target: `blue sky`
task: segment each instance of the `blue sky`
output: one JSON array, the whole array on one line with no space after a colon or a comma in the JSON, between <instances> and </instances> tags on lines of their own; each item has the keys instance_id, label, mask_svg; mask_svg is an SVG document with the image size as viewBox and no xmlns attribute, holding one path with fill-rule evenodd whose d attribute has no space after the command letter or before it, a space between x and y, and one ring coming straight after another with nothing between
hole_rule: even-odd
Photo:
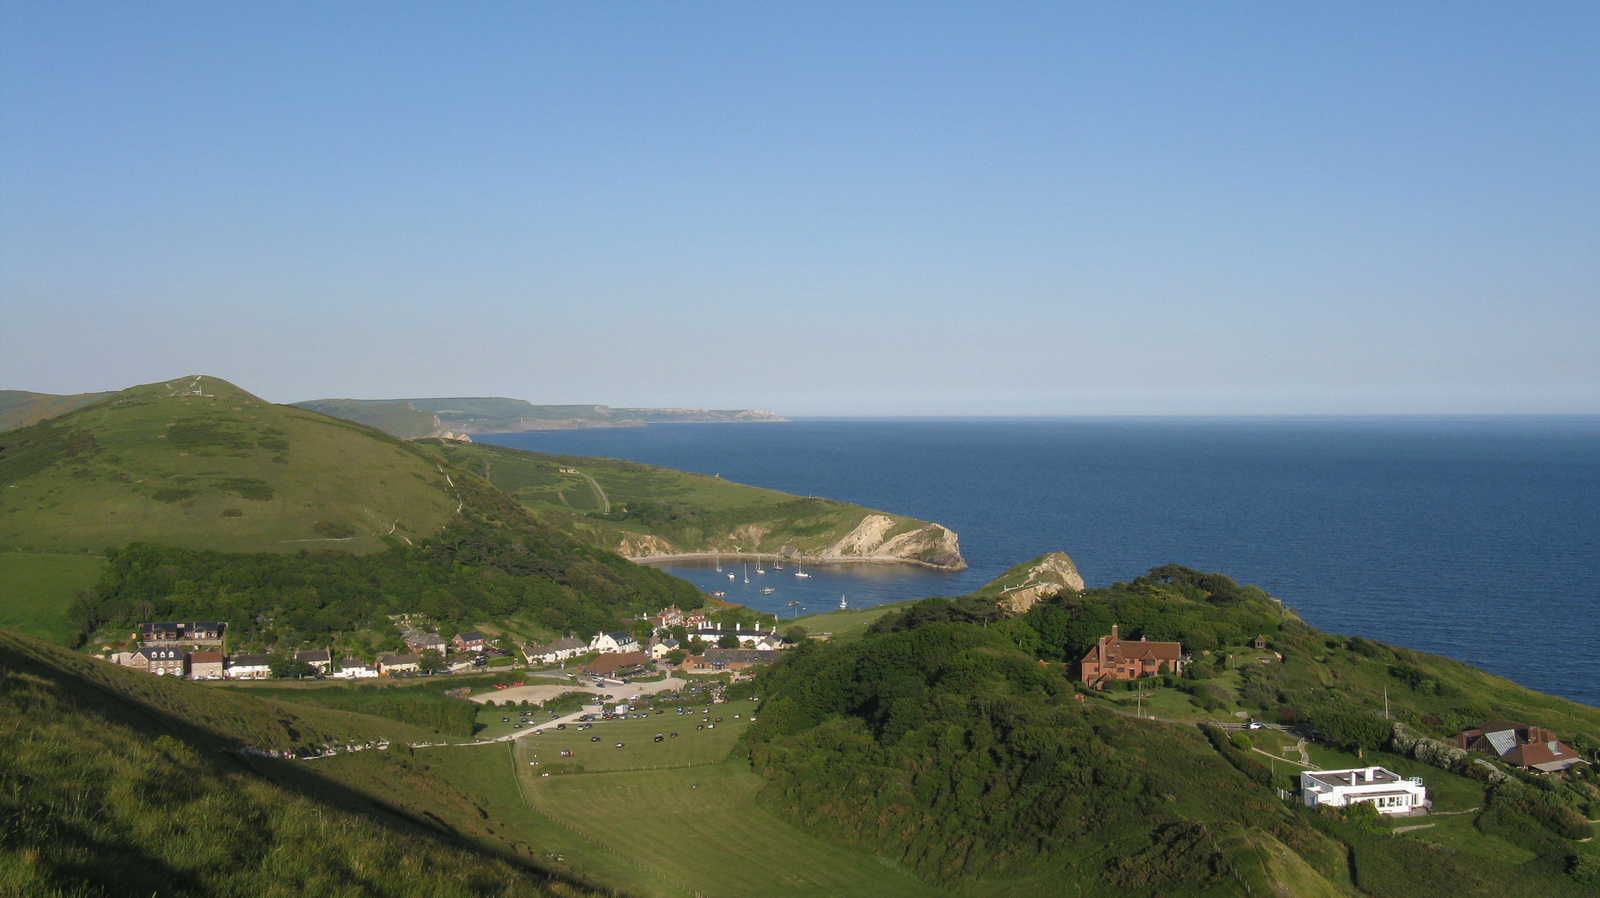
<instances>
[{"instance_id":1,"label":"blue sky","mask_svg":"<svg viewBox=\"0 0 1600 898\"><path fill-rule=\"evenodd\" d=\"M56 392L110 389L201 370L280 402L335 396L508 395L536 402L770 408L789 414L1039 414L1600 413L1600 4L1339 4L1333 11L1236 4L94 4L9 2L0 8L0 387Z\"/></svg>"}]
</instances>

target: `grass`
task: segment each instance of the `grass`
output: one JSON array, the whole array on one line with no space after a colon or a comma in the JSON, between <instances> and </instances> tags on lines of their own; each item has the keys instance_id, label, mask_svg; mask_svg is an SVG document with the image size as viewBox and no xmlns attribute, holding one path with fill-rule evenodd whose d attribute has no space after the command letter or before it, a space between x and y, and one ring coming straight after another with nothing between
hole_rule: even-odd
<instances>
[{"instance_id":1,"label":"grass","mask_svg":"<svg viewBox=\"0 0 1600 898\"><path fill-rule=\"evenodd\" d=\"M65 395L34 393L25 391L0 390L0 432L29 425L41 420L63 414L111 395L110 393L93 393Z\"/></svg>"},{"instance_id":2,"label":"grass","mask_svg":"<svg viewBox=\"0 0 1600 898\"><path fill-rule=\"evenodd\" d=\"M75 633L67 612L80 591L92 587L100 575L104 562L100 556L9 552L0 554L0 628L38 637L59 644L67 644Z\"/></svg>"},{"instance_id":3,"label":"grass","mask_svg":"<svg viewBox=\"0 0 1600 898\"><path fill-rule=\"evenodd\" d=\"M811 636L827 635L831 640L847 640L860 638L873 623L886 614L903 608L912 603L904 602L881 605L864 609L838 610L799 617L783 623L785 627L798 625L805 628Z\"/></svg>"},{"instance_id":4,"label":"grass","mask_svg":"<svg viewBox=\"0 0 1600 898\"><path fill-rule=\"evenodd\" d=\"M825 499L805 498L707 476L619 460L541 454L491 445L429 440L418 443L459 466L480 475L534 512L563 522L563 526L598 546L632 556L702 552L742 553L793 551L818 554L851 532L867 515L886 513ZM885 515L893 520L885 539L929 527L926 522L895 515ZM612 510L603 514L602 492Z\"/></svg>"},{"instance_id":5,"label":"grass","mask_svg":"<svg viewBox=\"0 0 1600 898\"><path fill-rule=\"evenodd\" d=\"M762 783L742 757L728 758L749 720L731 718L758 706L744 701L712 706L712 715L725 718L714 730L694 730L701 717L668 713L645 720L602 722L589 731L570 730L516 741L515 768L527 803L545 822L532 826L569 856L581 855L592 867L584 871L631 893L652 896L836 895L884 896L945 895L877 857L835 846L805 832L755 803ZM582 764L583 772L541 776L546 765L563 764L558 752L565 747L578 753L566 769ZM653 743L654 733L679 732L679 738Z\"/></svg>"},{"instance_id":6,"label":"grass","mask_svg":"<svg viewBox=\"0 0 1600 898\"><path fill-rule=\"evenodd\" d=\"M207 377L198 381L206 396L185 395L195 381L189 379L132 388L58 418L10 432L0 458L0 547L44 551L98 551L137 540L194 549L285 552L331 548L355 552L383 550L385 535L416 540L436 532L456 511L457 499L436 461L405 443L347 422L291 407L271 405L227 383Z\"/></svg>"}]
</instances>

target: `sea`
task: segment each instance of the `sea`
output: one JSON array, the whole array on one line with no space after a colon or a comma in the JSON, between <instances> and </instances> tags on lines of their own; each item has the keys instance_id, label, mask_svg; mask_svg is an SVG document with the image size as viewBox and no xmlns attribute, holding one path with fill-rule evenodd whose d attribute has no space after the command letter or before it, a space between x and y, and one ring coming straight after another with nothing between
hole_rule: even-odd
<instances>
[{"instance_id":1,"label":"sea","mask_svg":"<svg viewBox=\"0 0 1600 898\"><path fill-rule=\"evenodd\" d=\"M792 564L724 562L661 565L707 591L780 616L970 592L1016 563L1056 550L1070 554L1090 587L1130 580L1154 566L1174 562L1260 586L1318 628L1457 658L1534 689L1600 707L1600 417L1431 417L1409 418L804 419L772 424L693 424L488 435L479 440L541 452L618 458L696 472L797 494L829 498L941 523L957 532L969 570L951 574L899 565L809 566L799 579Z\"/></svg>"}]
</instances>

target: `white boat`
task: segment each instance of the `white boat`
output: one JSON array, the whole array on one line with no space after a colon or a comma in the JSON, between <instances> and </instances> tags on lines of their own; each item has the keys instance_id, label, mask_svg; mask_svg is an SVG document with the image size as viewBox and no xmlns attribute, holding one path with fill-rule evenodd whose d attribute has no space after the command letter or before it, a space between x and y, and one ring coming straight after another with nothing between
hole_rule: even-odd
<instances>
[{"instance_id":1,"label":"white boat","mask_svg":"<svg viewBox=\"0 0 1600 898\"><path fill-rule=\"evenodd\" d=\"M808 578L812 575L803 572L803 561L797 562L797 570L794 575L796 578Z\"/></svg>"},{"instance_id":2,"label":"white boat","mask_svg":"<svg viewBox=\"0 0 1600 898\"><path fill-rule=\"evenodd\" d=\"M713 597L717 598L721 598L726 595L725 591L714 591L709 594Z\"/></svg>"},{"instance_id":3,"label":"white boat","mask_svg":"<svg viewBox=\"0 0 1600 898\"><path fill-rule=\"evenodd\" d=\"M770 595L776 592L776 589L773 587L762 588L761 593L764 595Z\"/></svg>"},{"instance_id":4,"label":"white boat","mask_svg":"<svg viewBox=\"0 0 1600 898\"><path fill-rule=\"evenodd\" d=\"M744 567L744 571L743 582L746 584L750 583L748 575L748 568L747 563Z\"/></svg>"},{"instance_id":5,"label":"white boat","mask_svg":"<svg viewBox=\"0 0 1600 898\"><path fill-rule=\"evenodd\" d=\"M761 557L758 553L757 570L757 575L763 575L767 572L762 566Z\"/></svg>"},{"instance_id":6,"label":"white boat","mask_svg":"<svg viewBox=\"0 0 1600 898\"><path fill-rule=\"evenodd\" d=\"M726 576L729 580L731 580L735 579L735 574L734 574L730 572L726 574Z\"/></svg>"},{"instance_id":7,"label":"white boat","mask_svg":"<svg viewBox=\"0 0 1600 898\"><path fill-rule=\"evenodd\" d=\"M715 570L718 572L722 572L722 568L720 564L720 554L714 556L715 562Z\"/></svg>"},{"instance_id":8,"label":"white boat","mask_svg":"<svg viewBox=\"0 0 1600 898\"><path fill-rule=\"evenodd\" d=\"M842 594L839 606L839 610L847 610L848 606L847 599Z\"/></svg>"}]
</instances>

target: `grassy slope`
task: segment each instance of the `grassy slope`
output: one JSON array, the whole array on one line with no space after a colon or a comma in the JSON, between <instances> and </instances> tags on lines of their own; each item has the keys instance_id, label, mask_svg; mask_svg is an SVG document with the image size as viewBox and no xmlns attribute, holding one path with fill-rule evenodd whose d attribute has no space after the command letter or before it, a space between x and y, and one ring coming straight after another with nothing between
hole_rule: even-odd
<instances>
[{"instance_id":1,"label":"grassy slope","mask_svg":"<svg viewBox=\"0 0 1600 898\"><path fill-rule=\"evenodd\" d=\"M191 380L133 388L59 418L7 433L0 455L0 548L96 551L137 540L191 548L230 551L292 551L304 548L335 548L356 552L380 550L386 533L413 539L436 532L456 510L456 499L437 463L405 443L367 428L293 408L268 404L224 382L207 377L201 382L207 397L184 396Z\"/></svg>"},{"instance_id":2,"label":"grassy slope","mask_svg":"<svg viewBox=\"0 0 1600 898\"><path fill-rule=\"evenodd\" d=\"M590 890L548 874L506 851L487 851L446 828L395 811L386 801L322 776L316 762L279 762L216 751L220 746L334 729L375 737L396 730L382 721L330 712L316 713L104 665L28 639L0 633L0 820L0 895L132 894L284 896L306 894L464 895L591 894Z\"/></svg>"},{"instance_id":3,"label":"grassy slope","mask_svg":"<svg viewBox=\"0 0 1600 898\"><path fill-rule=\"evenodd\" d=\"M291 404L296 407L370 426L396 437L408 440L427 436L436 430L433 415L414 406L404 400L384 401L373 401L338 399L329 399Z\"/></svg>"},{"instance_id":4,"label":"grassy slope","mask_svg":"<svg viewBox=\"0 0 1600 898\"><path fill-rule=\"evenodd\" d=\"M63 644L71 641L74 631L67 612L79 591L93 587L103 568L103 560L97 556L0 552L0 628L25 633Z\"/></svg>"},{"instance_id":5,"label":"grassy slope","mask_svg":"<svg viewBox=\"0 0 1600 898\"><path fill-rule=\"evenodd\" d=\"M420 444L462 468L479 474L529 508L600 546L628 555L655 538L664 542L660 549L682 552L777 552L785 547L817 553L850 532L867 514L888 514L831 500L804 498L706 476L619 460L541 454L491 445L428 441ZM925 526L925 522L890 514L897 524L888 532L893 535ZM602 517L602 499L583 474L595 479L613 512ZM576 470L580 474L564 474L561 469Z\"/></svg>"},{"instance_id":6,"label":"grassy slope","mask_svg":"<svg viewBox=\"0 0 1600 898\"><path fill-rule=\"evenodd\" d=\"M45 419L66 413L114 394L108 393L94 393L63 395L35 393L24 391L0 390L0 432L29 425Z\"/></svg>"}]
</instances>

